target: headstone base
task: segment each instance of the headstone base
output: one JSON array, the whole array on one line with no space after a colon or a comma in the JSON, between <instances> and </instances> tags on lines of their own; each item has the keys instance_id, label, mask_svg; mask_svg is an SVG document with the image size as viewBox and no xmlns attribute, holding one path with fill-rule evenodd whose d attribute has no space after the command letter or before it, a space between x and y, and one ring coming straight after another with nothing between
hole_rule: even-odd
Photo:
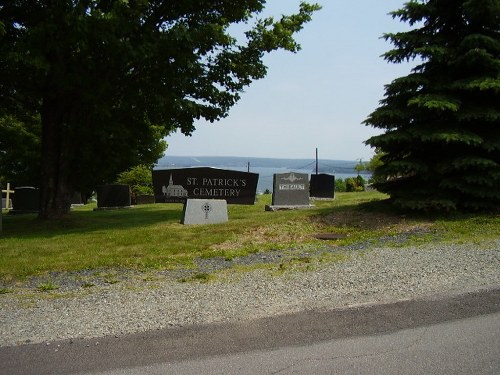
<instances>
[{"instance_id":1,"label":"headstone base","mask_svg":"<svg viewBox=\"0 0 500 375\"><path fill-rule=\"evenodd\" d=\"M228 221L228 217L227 204L226 200L204 199L187 199L184 205L183 214L181 224L189 225L194 224L214 224L223 223Z\"/></svg>"},{"instance_id":2,"label":"headstone base","mask_svg":"<svg viewBox=\"0 0 500 375\"><path fill-rule=\"evenodd\" d=\"M289 210L308 209L315 207L314 205L266 205L265 208L266 211L272 211Z\"/></svg>"}]
</instances>

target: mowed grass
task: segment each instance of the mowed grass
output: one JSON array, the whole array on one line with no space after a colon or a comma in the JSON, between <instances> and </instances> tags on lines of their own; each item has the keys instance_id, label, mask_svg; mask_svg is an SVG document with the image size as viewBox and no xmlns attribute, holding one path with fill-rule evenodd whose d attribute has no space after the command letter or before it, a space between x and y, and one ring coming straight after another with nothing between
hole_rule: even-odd
<instances>
[{"instance_id":1,"label":"mowed grass","mask_svg":"<svg viewBox=\"0 0 500 375\"><path fill-rule=\"evenodd\" d=\"M229 205L229 221L223 224L186 226L180 224L182 213L182 204L156 204L139 206L129 209L102 211L92 211L95 206L89 205L75 209L66 219L57 221L40 221L33 215L3 215L3 231L0 236L0 280L10 282L49 272L76 271L86 269L172 269L178 267L192 267L194 258L221 256L227 259L265 250L321 245L326 243L313 237L319 233L339 233L342 238L336 241L328 241L329 245L334 246L364 241L376 241L381 238L402 233L416 233L408 240L417 243L428 241L486 241L500 236L500 221L497 215L477 215L434 218L414 216L395 211L388 206L385 195L376 192L338 193L335 200L314 202L315 208L303 210L268 212L263 208L272 200L270 195L259 196L256 204L251 206Z\"/></svg>"}]
</instances>

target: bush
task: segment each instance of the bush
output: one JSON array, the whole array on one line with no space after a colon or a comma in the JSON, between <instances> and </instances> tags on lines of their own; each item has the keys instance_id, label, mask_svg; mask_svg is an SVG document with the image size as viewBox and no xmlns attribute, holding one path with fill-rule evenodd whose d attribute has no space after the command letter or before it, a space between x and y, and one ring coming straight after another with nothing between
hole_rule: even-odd
<instances>
[{"instance_id":1,"label":"bush","mask_svg":"<svg viewBox=\"0 0 500 375\"><path fill-rule=\"evenodd\" d=\"M346 190L346 185L343 179L341 178L336 178L335 181L335 191L338 192L345 192Z\"/></svg>"},{"instance_id":2,"label":"bush","mask_svg":"<svg viewBox=\"0 0 500 375\"><path fill-rule=\"evenodd\" d=\"M350 177L345 179L345 191L348 192L357 192L364 191L365 189L366 182L362 176L359 176L355 177Z\"/></svg>"}]
</instances>

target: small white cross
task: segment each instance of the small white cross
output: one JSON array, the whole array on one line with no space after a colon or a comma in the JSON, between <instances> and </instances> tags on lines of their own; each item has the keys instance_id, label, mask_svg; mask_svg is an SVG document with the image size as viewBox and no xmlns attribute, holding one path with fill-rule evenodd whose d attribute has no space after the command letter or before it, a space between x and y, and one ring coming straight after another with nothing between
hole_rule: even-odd
<instances>
[{"instance_id":1,"label":"small white cross","mask_svg":"<svg viewBox=\"0 0 500 375\"><path fill-rule=\"evenodd\" d=\"M3 192L1 193L6 193L6 207L4 208L8 209L10 208L9 206L10 198L10 194L15 192L12 190L10 190L10 183L7 183L6 189L1 191Z\"/></svg>"}]
</instances>

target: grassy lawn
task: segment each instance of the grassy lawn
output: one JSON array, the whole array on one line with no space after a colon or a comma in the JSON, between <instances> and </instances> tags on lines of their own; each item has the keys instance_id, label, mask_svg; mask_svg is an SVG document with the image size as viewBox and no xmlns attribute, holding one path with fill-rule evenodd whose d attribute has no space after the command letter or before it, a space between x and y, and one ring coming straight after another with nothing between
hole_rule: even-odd
<instances>
[{"instance_id":1,"label":"grassy lawn","mask_svg":"<svg viewBox=\"0 0 500 375\"><path fill-rule=\"evenodd\" d=\"M434 218L406 215L390 209L384 201L385 196L377 192L339 193L334 201L314 201L315 207L307 210L266 212L263 207L271 202L271 195L259 196L257 204L252 206L229 205L229 222L217 225L184 226L180 224L182 204L158 204L138 206L131 209L106 211L93 211L93 205L76 208L66 220L46 222L37 220L34 215L3 215L3 231L0 236L0 280L10 282L54 271L72 271L103 268L107 269L126 268L143 270L148 269L171 269L177 267L190 267L196 257L210 257L219 256L230 258L260 251L306 246L325 245L324 241L313 238L318 233L337 233L341 239L327 242L332 246L336 246L365 241L375 241L399 234L405 234L405 243L420 243L428 241L481 242L500 237L500 217L493 215L457 215L449 217Z\"/></svg>"}]
</instances>

